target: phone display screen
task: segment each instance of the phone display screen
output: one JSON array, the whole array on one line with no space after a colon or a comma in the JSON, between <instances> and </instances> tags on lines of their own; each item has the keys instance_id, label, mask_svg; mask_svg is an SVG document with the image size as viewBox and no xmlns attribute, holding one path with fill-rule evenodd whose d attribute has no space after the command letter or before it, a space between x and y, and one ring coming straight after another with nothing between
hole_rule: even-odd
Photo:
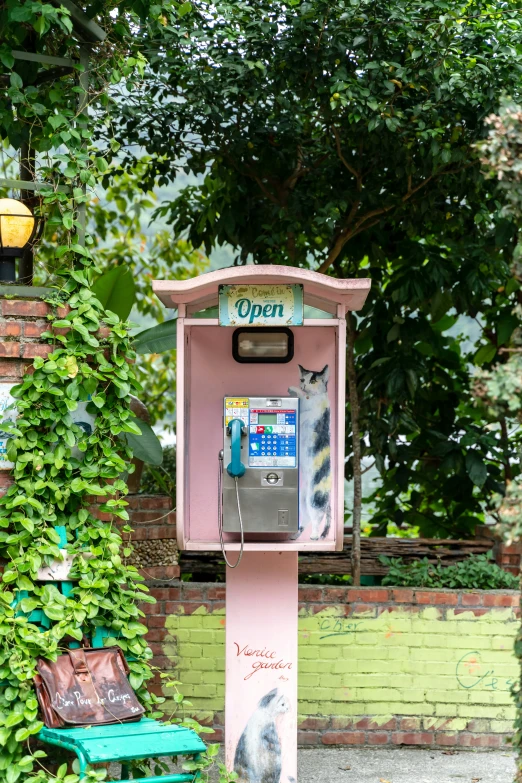
<instances>
[{"instance_id":1,"label":"phone display screen","mask_svg":"<svg viewBox=\"0 0 522 783\"><path fill-rule=\"evenodd\" d=\"M278 423L277 417L277 413L258 413L258 425L274 425Z\"/></svg>"}]
</instances>

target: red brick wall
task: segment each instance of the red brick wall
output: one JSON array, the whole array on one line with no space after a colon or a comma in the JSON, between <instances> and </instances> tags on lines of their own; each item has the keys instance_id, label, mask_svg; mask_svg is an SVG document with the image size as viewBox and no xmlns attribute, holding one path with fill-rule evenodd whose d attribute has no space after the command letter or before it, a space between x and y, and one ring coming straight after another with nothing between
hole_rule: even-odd
<instances>
[{"instance_id":1,"label":"red brick wall","mask_svg":"<svg viewBox=\"0 0 522 783\"><path fill-rule=\"evenodd\" d=\"M51 310L48 305L38 300L24 300L2 299L0 303L0 381L14 384L19 383L25 372L36 356L47 356L52 350L52 346L40 344L40 334L48 328L48 323L45 319ZM0 473L0 493L4 493L12 483L10 472L4 469Z\"/></svg>"},{"instance_id":2,"label":"red brick wall","mask_svg":"<svg viewBox=\"0 0 522 783\"><path fill-rule=\"evenodd\" d=\"M44 302L37 300L18 300L2 299L0 303L0 380L19 380L23 375L26 368L33 358L39 356L46 357L53 349L52 345L41 343L40 337L43 332L49 329L50 325L47 317L53 309ZM66 313L65 308L60 308L58 312L63 317Z\"/></svg>"}]
</instances>

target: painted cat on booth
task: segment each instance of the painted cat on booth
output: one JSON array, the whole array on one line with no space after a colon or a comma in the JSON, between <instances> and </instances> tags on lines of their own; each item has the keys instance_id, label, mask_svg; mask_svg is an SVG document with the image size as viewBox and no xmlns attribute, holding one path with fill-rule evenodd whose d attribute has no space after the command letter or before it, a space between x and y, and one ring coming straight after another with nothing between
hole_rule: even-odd
<instances>
[{"instance_id":1,"label":"painted cat on booth","mask_svg":"<svg viewBox=\"0 0 522 783\"><path fill-rule=\"evenodd\" d=\"M238 783L281 783L282 757L281 744L276 723L277 717L289 711L290 705L285 695L276 688L267 693L259 702L256 709L248 721L237 745L234 760L234 770L238 775Z\"/></svg>"},{"instance_id":2,"label":"painted cat on booth","mask_svg":"<svg viewBox=\"0 0 522 783\"><path fill-rule=\"evenodd\" d=\"M300 397L300 446L299 450L300 484L299 535L311 524L310 540L324 539L328 534L331 524L331 490L332 486L331 467L331 418L330 403L327 388L329 376L329 368L326 364L321 371L308 370L299 365L300 382L298 387L289 387L289 395Z\"/></svg>"}]
</instances>

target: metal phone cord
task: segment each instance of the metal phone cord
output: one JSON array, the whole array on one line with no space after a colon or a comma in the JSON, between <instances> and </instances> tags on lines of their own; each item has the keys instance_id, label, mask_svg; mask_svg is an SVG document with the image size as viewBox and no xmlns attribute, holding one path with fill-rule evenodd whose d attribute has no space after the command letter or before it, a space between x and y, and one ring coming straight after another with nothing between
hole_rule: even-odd
<instances>
[{"instance_id":1,"label":"metal phone cord","mask_svg":"<svg viewBox=\"0 0 522 783\"><path fill-rule=\"evenodd\" d=\"M244 548L244 531L240 504L239 495L238 478L234 476L238 512L241 537L241 543L239 556L235 564L231 564L228 560L226 555L223 534L222 492L223 460L223 452L220 450L218 457L218 513L219 531L221 548L224 559L227 566L232 569L238 567L242 559Z\"/></svg>"}]
</instances>

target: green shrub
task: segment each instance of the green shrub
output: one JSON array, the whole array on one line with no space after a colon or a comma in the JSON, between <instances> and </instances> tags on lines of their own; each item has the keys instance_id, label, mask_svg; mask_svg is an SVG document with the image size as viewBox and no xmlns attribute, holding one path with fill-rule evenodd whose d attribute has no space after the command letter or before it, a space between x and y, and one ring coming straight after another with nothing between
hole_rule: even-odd
<instances>
[{"instance_id":1,"label":"green shrub","mask_svg":"<svg viewBox=\"0 0 522 783\"><path fill-rule=\"evenodd\" d=\"M514 575L505 571L492 561L492 552L486 554L472 555L464 560L449 566L444 566L440 562L436 564L432 563L426 558L409 563L404 563L402 558L389 558L385 556L380 556L380 562L389 568L387 575L382 579L382 585L434 588L473 589L511 589L515 590L519 588L519 579Z\"/></svg>"},{"instance_id":2,"label":"green shrub","mask_svg":"<svg viewBox=\"0 0 522 783\"><path fill-rule=\"evenodd\" d=\"M348 586L353 583L352 575L343 574L311 574L299 577L299 584L316 584L331 585Z\"/></svg>"},{"instance_id":3,"label":"green shrub","mask_svg":"<svg viewBox=\"0 0 522 783\"><path fill-rule=\"evenodd\" d=\"M156 494L169 495L172 499L174 506L176 497L176 450L174 446L163 448L163 462L161 466L155 466L145 463L140 484L140 493L147 494Z\"/></svg>"}]
</instances>

